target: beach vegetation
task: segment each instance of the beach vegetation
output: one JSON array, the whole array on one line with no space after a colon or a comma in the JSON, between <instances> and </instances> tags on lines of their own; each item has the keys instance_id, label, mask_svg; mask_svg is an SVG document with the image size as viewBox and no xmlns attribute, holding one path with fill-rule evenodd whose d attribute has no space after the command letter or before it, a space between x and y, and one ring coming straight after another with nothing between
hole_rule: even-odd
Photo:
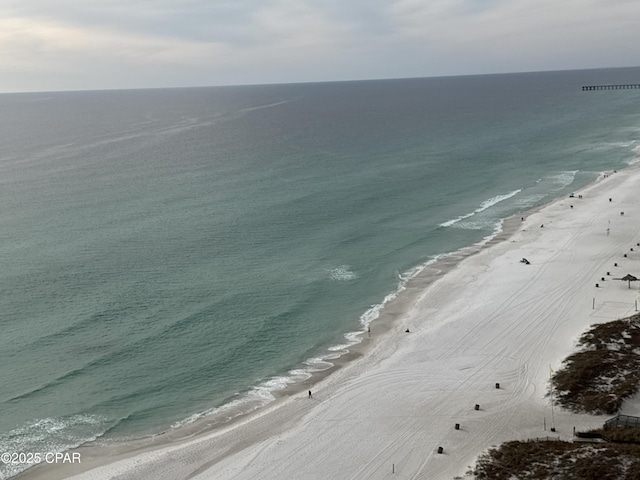
<instances>
[{"instance_id":1,"label":"beach vegetation","mask_svg":"<svg viewBox=\"0 0 640 480\"><path fill-rule=\"evenodd\" d=\"M637 392L640 385L640 313L627 318L592 326L578 341L579 350L563 360L562 368L555 372L551 378L552 393L556 402L566 409L580 413L603 414L615 414L620 408L624 400Z\"/></svg>"},{"instance_id":2,"label":"beach vegetation","mask_svg":"<svg viewBox=\"0 0 640 480\"><path fill-rule=\"evenodd\" d=\"M489 450L479 457L471 474L478 480L542 480L552 479L575 480L628 480L640 478L640 445L613 443L587 443L559 441L511 441Z\"/></svg>"}]
</instances>

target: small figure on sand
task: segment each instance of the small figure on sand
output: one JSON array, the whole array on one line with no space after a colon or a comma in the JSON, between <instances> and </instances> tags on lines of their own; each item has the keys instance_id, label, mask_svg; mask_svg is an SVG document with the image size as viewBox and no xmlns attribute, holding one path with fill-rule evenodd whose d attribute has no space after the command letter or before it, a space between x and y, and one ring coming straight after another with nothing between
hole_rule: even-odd
<instances>
[{"instance_id":1,"label":"small figure on sand","mask_svg":"<svg viewBox=\"0 0 640 480\"><path fill-rule=\"evenodd\" d=\"M313 398L312 395L312 393L310 389L308 392L308 397L309 399Z\"/></svg>"},{"instance_id":2,"label":"small figure on sand","mask_svg":"<svg viewBox=\"0 0 640 480\"><path fill-rule=\"evenodd\" d=\"M525 264L528 265L530 264L530 260L529 262L528 259L524 258L522 258L520 262Z\"/></svg>"},{"instance_id":3,"label":"small figure on sand","mask_svg":"<svg viewBox=\"0 0 640 480\"><path fill-rule=\"evenodd\" d=\"M408 327L405 331L405 333L410 333L410 329Z\"/></svg>"}]
</instances>

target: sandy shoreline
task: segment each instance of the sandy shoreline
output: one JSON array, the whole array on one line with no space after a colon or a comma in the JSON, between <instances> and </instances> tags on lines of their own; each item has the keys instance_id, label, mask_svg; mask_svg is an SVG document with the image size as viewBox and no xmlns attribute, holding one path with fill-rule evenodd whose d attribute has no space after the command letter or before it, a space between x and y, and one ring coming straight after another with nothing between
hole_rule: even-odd
<instances>
[{"instance_id":1,"label":"sandy shoreline","mask_svg":"<svg viewBox=\"0 0 640 480\"><path fill-rule=\"evenodd\" d=\"M465 472L480 451L506 440L546 436L552 421L546 387L550 367L557 368L581 332L591 324L632 314L639 291L611 278L640 273L640 252L628 250L640 241L637 223L640 213L634 202L640 187L640 168L636 165L602 179L580 191L584 198L560 199L528 214L524 222L512 220L491 244L465 259L445 259L442 272L423 272L384 310L384 316L372 326L373 339L353 348L339 363L345 367L315 379L313 400L307 399L304 392L289 392L264 409L205 434L207 420L193 426L192 437L172 442L169 434L109 448L83 448L81 467L32 468L18 478L98 478L301 479L387 478L393 468L396 478L450 479ZM554 410L556 435L570 439L574 425L580 429L600 426L604 419ZM533 264L524 266L518 260L526 256ZM435 453L441 445L445 454Z\"/></svg>"}]
</instances>

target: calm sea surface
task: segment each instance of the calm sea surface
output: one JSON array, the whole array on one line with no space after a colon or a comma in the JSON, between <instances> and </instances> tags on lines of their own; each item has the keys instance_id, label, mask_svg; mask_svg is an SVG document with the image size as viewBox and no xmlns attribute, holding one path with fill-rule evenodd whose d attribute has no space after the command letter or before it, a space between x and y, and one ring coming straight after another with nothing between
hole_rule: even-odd
<instances>
[{"instance_id":1,"label":"calm sea surface","mask_svg":"<svg viewBox=\"0 0 640 480\"><path fill-rule=\"evenodd\" d=\"M640 69L626 69L358 82L186 89L20 94L0 95L0 451L58 451L91 440L109 442L161 432L231 405L248 409L270 400L270 392L323 366L322 358L374 320L384 299L398 290L414 269L439 255L473 244L494 233L501 218L565 194L593 180L600 170L622 168L636 158L640 137L640 90L582 92L582 84L640 82ZM0 465L0 477L18 470Z\"/></svg>"}]
</instances>

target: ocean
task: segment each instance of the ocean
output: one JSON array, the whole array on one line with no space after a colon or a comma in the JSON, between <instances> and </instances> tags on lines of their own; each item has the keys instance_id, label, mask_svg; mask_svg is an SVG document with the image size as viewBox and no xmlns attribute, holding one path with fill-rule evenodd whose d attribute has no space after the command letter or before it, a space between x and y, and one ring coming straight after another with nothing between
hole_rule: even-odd
<instances>
[{"instance_id":1,"label":"ocean","mask_svg":"<svg viewBox=\"0 0 640 480\"><path fill-rule=\"evenodd\" d=\"M583 85L639 82L640 68L370 81L176 89L0 94L0 327L0 452L57 452L91 441L104 445L160 433L212 414L229 417L269 403L277 391L325 367L375 321L380 310L420 268L443 255L486 240L499 231L502 219L567 194L594 180L601 171L620 169L637 160L640 150L640 90L581 91ZM0 478L8 478L23 468L0 464Z\"/></svg>"}]
</instances>

